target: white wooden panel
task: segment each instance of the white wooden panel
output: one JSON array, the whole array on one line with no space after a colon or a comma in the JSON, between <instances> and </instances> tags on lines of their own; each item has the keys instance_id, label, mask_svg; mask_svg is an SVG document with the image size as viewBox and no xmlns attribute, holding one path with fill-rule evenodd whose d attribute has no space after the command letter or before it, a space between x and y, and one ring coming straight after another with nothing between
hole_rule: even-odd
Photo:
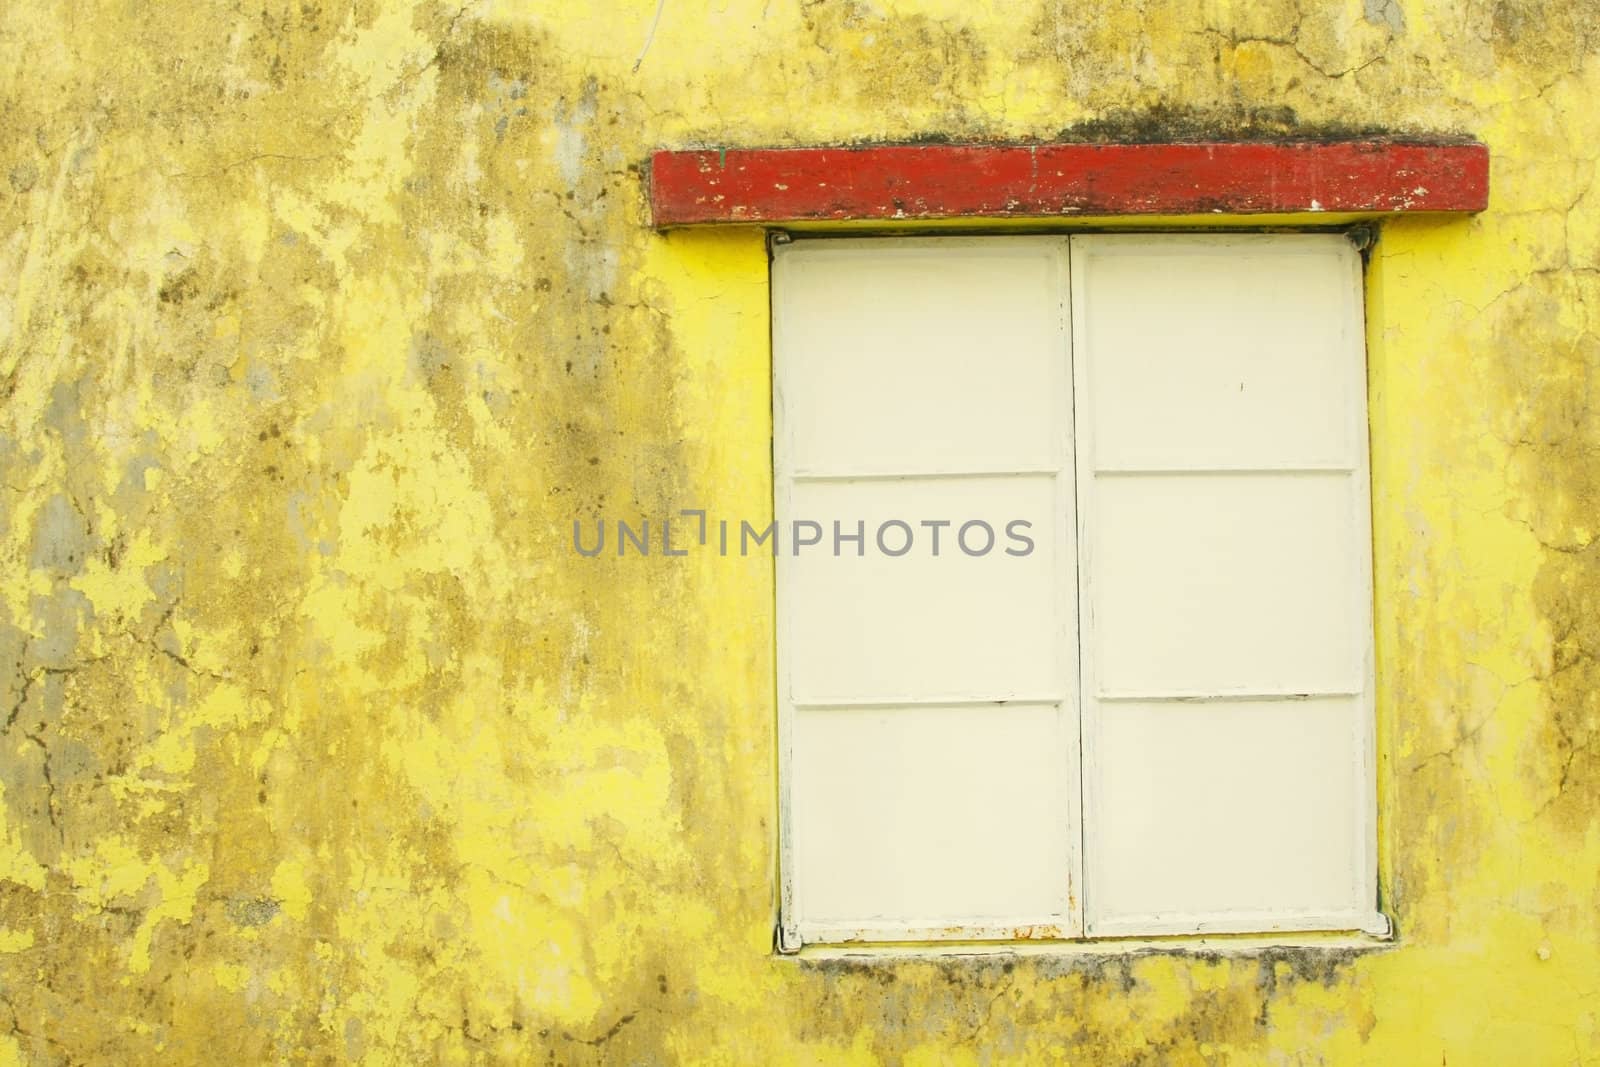
<instances>
[{"instance_id":1,"label":"white wooden panel","mask_svg":"<svg viewBox=\"0 0 1600 1067\"><path fill-rule=\"evenodd\" d=\"M1069 766L1076 746L1063 729L1061 712L1054 706L922 707L807 711L794 716L791 773L796 919L801 924L823 923L846 927L1008 926L1066 922L1069 893L1069 791L1077 784Z\"/></svg>"},{"instance_id":2,"label":"white wooden panel","mask_svg":"<svg viewBox=\"0 0 1600 1067\"><path fill-rule=\"evenodd\" d=\"M1073 271L1078 276L1075 327L1090 362L1088 407L1095 427L1094 469L1160 469L1355 466L1364 429L1351 392L1362 384L1352 373L1352 350L1359 352L1361 320L1350 305L1359 298L1359 256L1342 235L1241 235L1225 237L1174 236L1080 239L1074 247Z\"/></svg>"},{"instance_id":3,"label":"white wooden panel","mask_svg":"<svg viewBox=\"0 0 1600 1067\"><path fill-rule=\"evenodd\" d=\"M1364 684L1364 654L1370 622L1361 597L1366 585L1355 495L1348 475L1227 475L1097 478L1091 495L1094 565L1089 581L1099 693L1359 692Z\"/></svg>"},{"instance_id":4,"label":"white wooden panel","mask_svg":"<svg viewBox=\"0 0 1600 1067\"><path fill-rule=\"evenodd\" d=\"M1366 455L1365 375L1359 260L1340 236L1073 237L1072 268L1083 714L1086 929L1090 936L1289 930L1386 930L1376 908L1369 495ZM1322 693L1318 699L1283 701L1270 694Z\"/></svg>"},{"instance_id":5,"label":"white wooden panel","mask_svg":"<svg viewBox=\"0 0 1600 1067\"><path fill-rule=\"evenodd\" d=\"M1079 862L1076 595L1065 241L1062 237L795 241L774 250L774 498L783 544L778 558L781 875L784 942L1078 936L1082 925L1075 892ZM987 521L996 533L995 547L977 558L961 551L958 527L969 520ZM877 527L892 519L911 526L913 551L891 557L876 542ZM865 526L866 550L833 552L832 522ZM795 522L819 522L825 542L792 553ZM1012 520L1028 521L1029 552L1005 533ZM926 521L942 521L940 553L934 557Z\"/></svg>"},{"instance_id":6,"label":"white wooden panel","mask_svg":"<svg viewBox=\"0 0 1600 1067\"><path fill-rule=\"evenodd\" d=\"M1063 699L1072 652L1071 551L1063 542L1070 491L1057 500L1057 480L1051 475L798 483L790 496L790 520L811 520L821 525L824 543L793 552L786 543L781 549L782 608L788 619L789 694L797 702L974 699ZM913 532L912 550L899 557L884 556L875 539L882 522L903 520ZM965 555L958 542L961 523L983 519L995 533L995 546L984 556ZM834 556L833 522L849 533L862 524L867 534L864 556L850 543ZM1006 538L1005 526L1016 519L1031 522L1032 554L1012 557L1005 550L1024 551L1023 543ZM920 525L923 520L951 522L940 533L939 556L933 556L932 531ZM968 531L967 545L975 552L989 541L981 527ZM894 528L885 537L892 551L903 547L905 532Z\"/></svg>"},{"instance_id":7,"label":"white wooden panel","mask_svg":"<svg viewBox=\"0 0 1600 1067\"><path fill-rule=\"evenodd\" d=\"M1062 429L1071 412L1059 400L1067 371L1065 239L1032 237L918 240L811 240L782 246L774 263L773 299L780 358L794 361L779 378L775 402L791 468L797 474L1019 470L1057 467L1061 459Z\"/></svg>"},{"instance_id":8,"label":"white wooden panel","mask_svg":"<svg viewBox=\"0 0 1600 1067\"><path fill-rule=\"evenodd\" d=\"M1085 783L1089 825L1085 849L1089 933L1221 929L1230 916L1250 916L1249 926L1269 930L1298 916L1322 916L1347 929L1370 924L1374 903L1366 873L1363 813L1369 787L1361 756L1367 711L1359 697L1289 702L1122 704L1101 706L1094 715Z\"/></svg>"}]
</instances>

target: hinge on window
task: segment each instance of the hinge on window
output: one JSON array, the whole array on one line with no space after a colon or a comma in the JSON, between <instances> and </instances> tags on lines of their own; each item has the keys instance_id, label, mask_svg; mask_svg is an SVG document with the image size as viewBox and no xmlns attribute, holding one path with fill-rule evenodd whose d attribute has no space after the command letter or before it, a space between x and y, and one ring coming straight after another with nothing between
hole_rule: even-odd
<instances>
[{"instance_id":1,"label":"hinge on window","mask_svg":"<svg viewBox=\"0 0 1600 1067\"><path fill-rule=\"evenodd\" d=\"M1345 231L1345 235L1365 261L1378 240L1379 234L1377 225L1369 222L1356 225Z\"/></svg>"},{"instance_id":2,"label":"hinge on window","mask_svg":"<svg viewBox=\"0 0 1600 1067\"><path fill-rule=\"evenodd\" d=\"M803 945L797 929L780 921L777 925L775 933L776 950L780 955L797 955Z\"/></svg>"},{"instance_id":3,"label":"hinge on window","mask_svg":"<svg viewBox=\"0 0 1600 1067\"><path fill-rule=\"evenodd\" d=\"M769 256L773 254L779 246L786 245L793 242L792 234L780 229L768 229L766 239Z\"/></svg>"},{"instance_id":4,"label":"hinge on window","mask_svg":"<svg viewBox=\"0 0 1600 1067\"><path fill-rule=\"evenodd\" d=\"M1394 935L1393 924L1386 914L1378 911L1372 918L1368 925L1362 928L1362 932L1379 939L1388 940L1392 939Z\"/></svg>"}]
</instances>

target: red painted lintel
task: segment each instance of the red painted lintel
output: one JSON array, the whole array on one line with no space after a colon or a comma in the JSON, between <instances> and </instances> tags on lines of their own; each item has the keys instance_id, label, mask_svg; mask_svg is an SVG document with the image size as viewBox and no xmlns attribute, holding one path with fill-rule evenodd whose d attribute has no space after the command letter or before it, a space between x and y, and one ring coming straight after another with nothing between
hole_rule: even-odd
<instances>
[{"instance_id":1,"label":"red painted lintel","mask_svg":"<svg viewBox=\"0 0 1600 1067\"><path fill-rule=\"evenodd\" d=\"M1441 144L1370 141L992 145L897 145L860 147L659 151L651 161L650 198L656 228L719 223L772 224L820 220L907 221L958 218L1026 218L1233 214L1476 212L1488 204L1488 152L1482 143Z\"/></svg>"}]
</instances>

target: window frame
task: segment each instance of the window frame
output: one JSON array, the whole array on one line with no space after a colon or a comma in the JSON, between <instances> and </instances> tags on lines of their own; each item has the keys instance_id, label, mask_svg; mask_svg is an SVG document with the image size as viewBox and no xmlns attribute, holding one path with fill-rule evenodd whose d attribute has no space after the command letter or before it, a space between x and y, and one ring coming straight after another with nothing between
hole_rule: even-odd
<instances>
[{"instance_id":1,"label":"window frame","mask_svg":"<svg viewBox=\"0 0 1600 1067\"><path fill-rule=\"evenodd\" d=\"M1060 710L1064 725L1075 733L1078 758L1067 768L1070 906L1064 922L973 925L910 921L888 927L804 922L796 911L792 784L795 705L790 688L791 614L783 609L787 571L780 565L775 576L777 667L779 949L788 953L810 944L865 944L891 947L911 941L960 942L1044 941L1063 946L1091 945L1104 940L1242 934L1270 937L1307 932L1390 936L1391 926L1379 907L1377 725L1372 541L1372 499L1364 263L1357 255L1349 294L1355 376L1361 384L1349 404L1360 459L1351 474L1364 504L1359 510L1362 555L1360 588L1352 591L1365 618L1359 749L1364 807L1360 815L1361 850L1356 863L1362 891L1371 890L1371 906L1359 913L1241 914L1230 921L1100 922L1091 927L1085 855L1092 832L1092 803L1084 784L1092 756L1087 735L1092 680L1085 655L1089 598L1074 569L1062 577L1076 606L1069 661L1076 667L1064 681ZM1071 269L1075 243L1107 236L1083 231L982 234L963 229L949 234L912 236L893 232L808 235L803 242L818 249L894 241L904 248L938 247L954 241L1012 243L1032 239L1058 242L1064 275L1061 298L1067 379L1063 425L1065 452L1057 479L1057 492L1071 503L1071 520L1060 523L1068 560L1081 567L1089 545L1080 487L1088 473L1090 420L1085 419L1087 363L1081 306L1085 273ZM776 260L779 250L768 256L772 297L773 457L774 514L779 532L789 529L794 516L790 494L797 475L784 440L783 315ZM1221 232L1151 229L1117 230L1111 239L1128 247L1140 242L1212 244L1219 241L1295 238L1305 233L1284 234L1233 228ZM793 239L779 232L772 243L781 247Z\"/></svg>"}]
</instances>

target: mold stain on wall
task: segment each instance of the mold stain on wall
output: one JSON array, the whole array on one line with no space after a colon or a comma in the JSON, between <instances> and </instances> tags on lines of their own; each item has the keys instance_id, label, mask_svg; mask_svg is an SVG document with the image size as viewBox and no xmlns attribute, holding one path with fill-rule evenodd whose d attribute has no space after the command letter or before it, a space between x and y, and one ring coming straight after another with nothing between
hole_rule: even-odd
<instances>
[{"instance_id":1,"label":"mold stain on wall","mask_svg":"<svg viewBox=\"0 0 1600 1067\"><path fill-rule=\"evenodd\" d=\"M138 7L39 0L0 13L0 1063L364 1062L369 1063L1585 1063L1600 1060L1600 804L1594 379L1600 207L1595 186L1600 18L1587 0L1060 4L737 2L710 9L668 1L641 61L655 5L307 0ZM638 167L654 147L902 140L1326 135L1347 130L1477 135L1494 156L1491 209L1475 219L1387 223L1368 269L1385 901L1402 934L1392 949L779 961L772 956L773 735L770 559L576 559L571 520L696 508L760 517L770 505L766 262L761 233L651 234Z\"/></svg>"}]
</instances>

